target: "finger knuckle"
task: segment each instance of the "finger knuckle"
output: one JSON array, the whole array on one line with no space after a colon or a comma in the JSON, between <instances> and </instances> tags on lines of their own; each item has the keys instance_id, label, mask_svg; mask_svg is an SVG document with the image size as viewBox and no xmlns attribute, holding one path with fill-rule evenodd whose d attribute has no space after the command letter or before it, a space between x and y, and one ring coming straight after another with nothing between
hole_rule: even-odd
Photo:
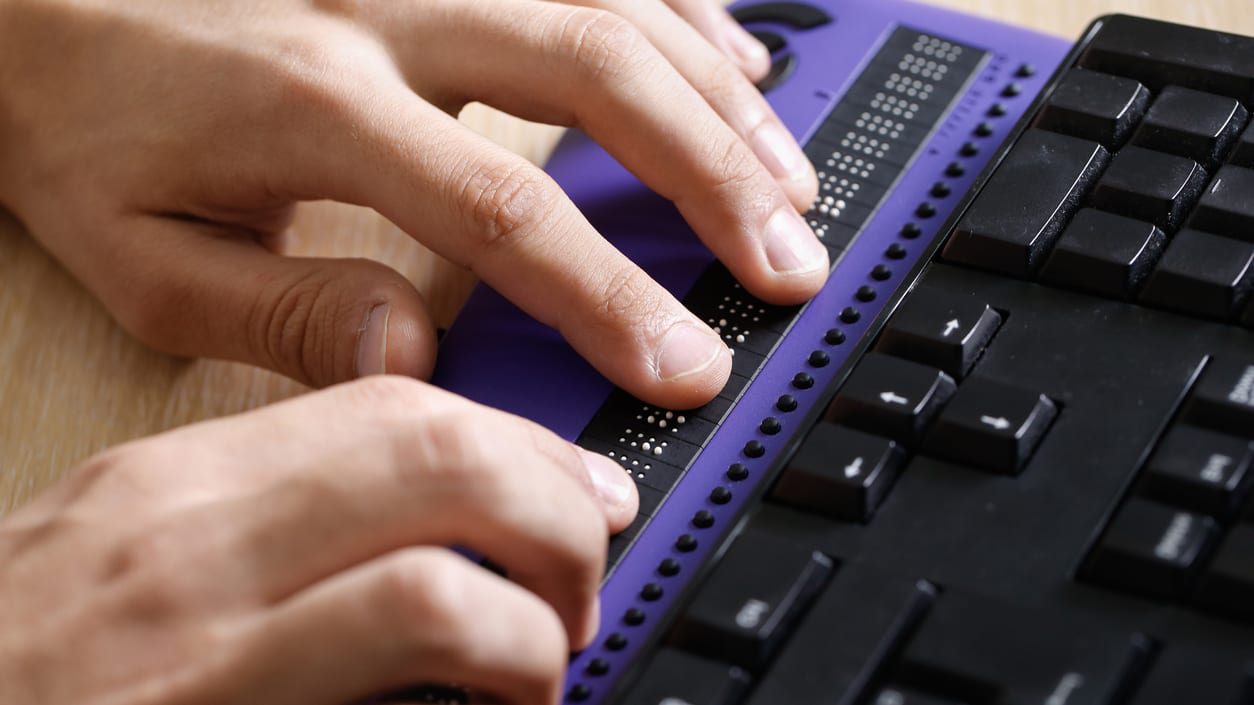
<instances>
[{"instance_id":1,"label":"finger knuckle","mask_svg":"<svg viewBox=\"0 0 1254 705\"><path fill-rule=\"evenodd\" d=\"M597 10L578 9L571 12L563 26L560 43L587 80L596 83L618 83L625 79L630 72L637 71L647 60L651 45L641 32L627 20L612 12Z\"/></svg>"},{"instance_id":2,"label":"finger knuckle","mask_svg":"<svg viewBox=\"0 0 1254 705\"><path fill-rule=\"evenodd\" d=\"M383 623L391 624L399 620L404 631L402 648L455 652L465 648L467 624L473 612L474 591L470 588L467 562L445 551L429 549L410 549L397 554L383 570L375 606Z\"/></svg>"},{"instance_id":3,"label":"finger knuckle","mask_svg":"<svg viewBox=\"0 0 1254 705\"><path fill-rule=\"evenodd\" d=\"M761 185L760 179L762 172L761 164L741 142L729 139L715 149L706 163L712 164L712 190L719 192L731 192L735 194L742 194L763 191L770 193L769 189L755 188Z\"/></svg>"},{"instance_id":4,"label":"finger knuckle","mask_svg":"<svg viewBox=\"0 0 1254 705\"><path fill-rule=\"evenodd\" d=\"M657 293L657 284L641 269L633 265L625 265L613 271L605 281L598 295L600 317L603 324L614 329L621 329L625 324L637 326L649 326L658 320L663 305Z\"/></svg>"},{"instance_id":5,"label":"finger knuckle","mask_svg":"<svg viewBox=\"0 0 1254 705\"><path fill-rule=\"evenodd\" d=\"M429 398L435 389L418 380L407 377L391 375L377 375L359 379L341 388L346 397L347 403L354 408L377 411L384 416L402 416L406 423L415 418L415 412L426 408L429 404Z\"/></svg>"},{"instance_id":6,"label":"finger knuckle","mask_svg":"<svg viewBox=\"0 0 1254 705\"><path fill-rule=\"evenodd\" d=\"M550 182L538 169L528 163L512 160L472 167L462 182L459 202L464 203L472 223L472 230L479 238L478 246L485 254L513 247L533 231L533 225L555 212L557 200Z\"/></svg>"},{"instance_id":7,"label":"finger knuckle","mask_svg":"<svg viewBox=\"0 0 1254 705\"><path fill-rule=\"evenodd\" d=\"M337 307L327 298L337 296L335 287L331 286L326 273L319 269L306 269L287 276L278 276L263 282L261 295L256 298L246 317L247 340L254 358L268 361L269 365L307 384L326 378L326 372L335 369L335 345L318 331L328 329L333 322L327 319Z\"/></svg>"}]
</instances>

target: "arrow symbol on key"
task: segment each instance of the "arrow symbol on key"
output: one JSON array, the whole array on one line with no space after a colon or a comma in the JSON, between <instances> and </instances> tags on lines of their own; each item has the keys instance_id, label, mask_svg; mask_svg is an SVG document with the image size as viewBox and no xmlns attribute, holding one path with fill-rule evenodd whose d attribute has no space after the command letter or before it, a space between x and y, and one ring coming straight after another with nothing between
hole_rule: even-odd
<instances>
[{"instance_id":1,"label":"arrow symbol on key","mask_svg":"<svg viewBox=\"0 0 1254 705\"><path fill-rule=\"evenodd\" d=\"M959 319L954 319L947 322L943 335L944 337L948 337L958 329L961 325Z\"/></svg>"},{"instance_id":2,"label":"arrow symbol on key","mask_svg":"<svg viewBox=\"0 0 1254 705\"><path fill-rule=\"evenodd\" d=\"M858 457L850 464L845 467L844 471L847 478L852 478L858 476L861 472L863 461L862 457Z\"/></svg>"},{"instance_id":3,"label":"arrow symbol on key","mask_svg":"<svg viewBox=\"0 0 1254 705\"><path fill-rule=\"evenodd\" d=\"M1004 430L1010 427L1011 423L1007 419L999 417L981 416L980 421L989 426L999 430Z\"/></svg>"},{"instance_id":4,"label":"arrow symbol on key","mask_svg":"<svg viewBox=\"0 0 1254 705\"><path fill-rule=\"evenodd\" d=\"M908 399L897 395L891 391L887 391L880 394L879 396L884 403L904 405L908 403Z\"/></svg>"}]
</instances>

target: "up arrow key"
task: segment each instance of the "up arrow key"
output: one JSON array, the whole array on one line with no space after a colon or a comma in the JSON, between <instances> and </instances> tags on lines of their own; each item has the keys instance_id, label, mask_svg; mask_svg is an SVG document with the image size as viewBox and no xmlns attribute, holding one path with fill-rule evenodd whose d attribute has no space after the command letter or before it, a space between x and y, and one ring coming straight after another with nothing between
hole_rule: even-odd
<instances>
[{"instance_id":1,"label":"up arrow key","mask_svg":"<svg viewBox=\"0 0 1254 705\"><path fill-rule=\"evenodd\" d=\"M947 338L953 334L961 325L961 322L957 319L952 319L946 323L945 329L942 335Z\"/></svg>"}]
</instances>

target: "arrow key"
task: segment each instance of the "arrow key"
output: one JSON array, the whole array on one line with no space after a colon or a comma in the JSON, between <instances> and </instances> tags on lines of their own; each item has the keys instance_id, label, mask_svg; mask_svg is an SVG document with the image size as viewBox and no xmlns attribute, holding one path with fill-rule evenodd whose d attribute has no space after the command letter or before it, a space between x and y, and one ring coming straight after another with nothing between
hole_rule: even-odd
<instances>
[{"instance_id":1,"label":"arrow key","mask_svg":"<svg viewBox=\"0 0 1254 705\"><path fill-rule=\"evenodd\" d=\"M942 414L925 442L924 450L931 454L998 473L1015 475L1019 473L1057 415L1057 406L1045 395L983 379L971 379L965 383Z\"/></svg>"},{"instance_id":2,"label":"arrow key","mask_svg":"<svg viewBox=\"0 0 1254 705\"><path fill-rule=\"evenodd\" d=\"M937 369L872 351L864 357L827 411L827 418L831 421L890 438L909 446L921 439L924 430L954 392L956 385L952 377Z\"/></svg>"},{"instance_id":3,"label":"arrow key","mask_svg":"<svg viewBox=\"0 0 1254 705\"><path fill-rule=\"evenodd\" d=\"M901 469L906 456L900 446L891 440L827 422L820 422L808 435L786 468L773 493L773 499L839 519L857 522L868 520L885 496Z\"/></svg>"},{"instance_id":4,"label":"arrow key","mask_svg":"<svg viewBox=\"0 0 1254 705\"><path fill-rule=\"evenodd\" d=\"M1001 324L1003 318L986 303L971 298L959 298L926 291L919 291L909 297L890 321L877 347L879 351L937 367L956 379L960 379L968 373Z\"/></svg>"}]
</instances>

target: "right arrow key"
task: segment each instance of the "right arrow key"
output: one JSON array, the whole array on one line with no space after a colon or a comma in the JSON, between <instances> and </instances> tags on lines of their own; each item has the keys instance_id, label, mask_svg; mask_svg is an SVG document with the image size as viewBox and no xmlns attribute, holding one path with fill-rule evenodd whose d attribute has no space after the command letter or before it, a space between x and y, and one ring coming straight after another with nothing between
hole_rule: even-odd
<instances>
[{"instance_id":1,"label":"right arrow key","mask_svg":"<svg viewBox=\"0 0 1254 705\"><path fill-rule=\"evenodd\" d=\"M1014 475L1021 471L1059 412L1057 405L1047 396L990 380L972 378L963 384L940 416L924 442L924 452L960 463L999 473Z\"/></svg>"}]
</instances>

